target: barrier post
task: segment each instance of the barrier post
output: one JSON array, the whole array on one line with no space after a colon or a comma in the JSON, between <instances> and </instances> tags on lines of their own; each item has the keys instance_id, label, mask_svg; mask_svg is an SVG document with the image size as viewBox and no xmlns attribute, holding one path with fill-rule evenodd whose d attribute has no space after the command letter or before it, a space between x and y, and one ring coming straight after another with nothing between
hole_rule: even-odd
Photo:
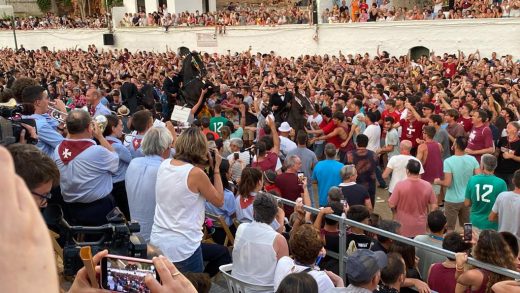
<instances>
[{"instance_id":1,"label":"barrier post","mask_svg":"<svg viewBox=\"0 0 520 293\"><path fill-rule=\"evenodd\" d=\"M339 265L339 274L340 276L343 280L346 285L346 283L345 264L344 260L346 249L346 223L343 218L339 223L339 237L340 235L339 244L339 255L338 259Z\"/></svg>"}]
</instances>

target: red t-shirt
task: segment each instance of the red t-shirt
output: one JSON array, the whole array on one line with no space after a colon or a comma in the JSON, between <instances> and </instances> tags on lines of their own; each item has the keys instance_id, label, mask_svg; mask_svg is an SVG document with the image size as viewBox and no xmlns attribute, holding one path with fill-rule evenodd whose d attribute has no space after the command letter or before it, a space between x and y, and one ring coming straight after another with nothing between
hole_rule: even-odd
<instances>
[{"instance_id":1,"label":"red t-shirt","mask_svg":"<svg viewBox=\"0 0 520 293\"><path fill-rule=\"evenodd\" d=\"M202 131L205 136L209 133L213 134L214 138L215 138L215 140L219 139L219 135L217 133L212 131L208 129L203 129Z\"/></svg>"},{"instance_id":2,"label":"red t-shirt","mask_svg":"<svg viewBox=\"0 0 520 293\"><path fill-rule=\"evenodd\" d=\"M449 78L453 77L454 74L455 76L456 68L456 63L450 63L447 62L443 63L444 73L444 77Z\"/></svg>"},{"instance_id":3,"label":"red t-shirt","mask_svg":"<svg viewBox=\"0 0 520 293\"><path fill-rule=\"evenodd\" d=\"M394 119L394 123L396 123L400 121L400 116L402 115L395 110L391 114L388 110L384 110L381 116L381 118L384 124L384 122L386 117L392 117Z\"/></svg>"},{"instance_id":4,"label":"red t-shirt","mask_svg":"<svg viewBox=\"0 0 520 293\"><path fill-rule=\"evenodd\" d=\"M281 194L281 197L289 200L294 201L299 197L300 197L303 192L303 188L298 179L298 175L294 173L282 173L276 177L275 184L280 190ZM292 213L294 209L290 206L284 205L284 211L286 216L289 217Z\"/></svg>"},{"instance_id":5,"label":"red t-shirt","mask_svg":"<svg viewBox=\"0 0 520 293\"><path fill-rule=\"evenodd\" d=\"M464 130L467 134L473 127L471 116L470 118L465 118L461 116L457 121L459 124L463 125L464 129Z\"/></svg>"},{"instance_id":6,"label":"red t-shirt","mask_svg":"<svg viewBox=\"0 0 520 293\"><path fill-rule=\"evenodd\" d=\"M337 127L332 119L328 122L325 122L325 120L323 120L319 127L323 130L324 134L326 135L332 132ZM339 136L335 136L326 140L327 143L333 143L336 147L337 149L341 144L341 142Z\"/></svg>"},{"instance_id":7,"label":"red t-shirt","mask_svg":"<svg viewBox=\"0 0 520 293\"><path fill-rule=\"evenodd\" d=\"M263 171L272 170L272 171L276 171L276 166L278 158L276 154L271 152L267 152L263 160L259 162L257 161L256 161L252 163L252 167L257 168L258 168Z\"/></svg>"},{"instance_id":8,"label":"red t-shirt","mask_svg":"<svg viewBox=\"0 0 520 293\"><path fill-rule=\"evenodd\" d=\"M403 119L399 121L402 128L401 135L401 140L410 140L412 143L412 147L415 148L418 146L417 139L422 137L422 133L423 123L417 120L415 120L412 122L408 120L404 119Z\"/></svg>"},{"instance_id":9,"label":"red t-shirt","mask_svg":"<svg viewBox=\"0 0 520 293\"><path fill-rule=\"evenodd\" d=\"M468 143L467 148L474 150L481 150L487 148L493 147L493 138L491 130L488 126L484 125L478 127L473 127L469 135ZM473 155L479 163L482 155Z\"/></svg>"}]
</instances>

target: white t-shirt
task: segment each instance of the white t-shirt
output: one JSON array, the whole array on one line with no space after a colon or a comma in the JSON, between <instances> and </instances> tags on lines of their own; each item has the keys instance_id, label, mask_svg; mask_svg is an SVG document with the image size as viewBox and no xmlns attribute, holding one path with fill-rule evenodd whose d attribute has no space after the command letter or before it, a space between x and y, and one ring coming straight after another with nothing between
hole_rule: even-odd
<instances>
[{"instance_id":1,"label":"white t-shirt","mask_svg":"<svg viewBox=\"0 0 520 293\"><path fill-rule=\"evenodd\" d=\"M307 119L307 123L310 125L313 123L311 122L316 122L317 125L320 125L322 123L323 119L323 118L319 113L315 118L313 115L309 115ZM322 144L325 142L323 141L316 141L315 144Z\"/></svg>"},{"instance_id":2,"label":"white t-shirt","mask_svg":"<svg viewBox=\"0 0 520 293\"><path fill-rule=\"evenodd\" d=\"M375 152L380 149L381 144L380 142L381 134L381 130L378 124L372 124L368 126L367 126L363 133L363 134L367 136L369 140L368 142L367 149L372 151Z\"/></svg>"},{"instance_id":3,"label":"white t-shirt","mask_svg":"<svg viewBox=\"0 0 520 293\"><path fill-rule=\"evenodd\" d=\"M520 195L512 191L507 191L499 194L493 206L492 211L498 214L498 221L499 225L498 232L506 231L511 233L515 235L520 242Z\"/></svg>"},{"instance_id":4,"label":"white t-shirt","mask_svg":"<svg viewBox=\"0 0 520 293\"><path fill-rule=\"evenodd\" d=\"M297 148L297 147L296 143L295 143L288 138L281 136L280 137L280 149L283 153L285 155L289 152Z\"/></svg>"},{"instance_id":5,"label":"white t-shirt","mask_svg":"<svg viewBox=\"0 0 520 293\"><path fill-rule=\"evenodd\" d=\"M274 288L276 292L282 280L288 275L292 273L299 273L309 268L306 266L297 265L293 259L287 256L283 256L285 257L280 258L277 264L274 276ZM334 285L330 279L324 271L319 271L313 269L307 272L307 273L315 279L318 285L318 292L324 292L334 287Z\"/></svg>"},{"instance_id":6,"label":"white t-shirt","mask_svg":"<svg viewBox=\"0 0 520 293\"><path fill-rule=\"evenodd\" d=\"M410 159L414 159L420 163L420 161L414 157L410 155L404 155L400 154L394 156L389 159L387 166L388 168L392 169L392 173L391 178L389 185L389 192L392 193L394 188L397 183L407 178L406 170L406 166ZM424 170L422 164L421 165L420 175L424 173Z\"/></svg>"}]
</instances>

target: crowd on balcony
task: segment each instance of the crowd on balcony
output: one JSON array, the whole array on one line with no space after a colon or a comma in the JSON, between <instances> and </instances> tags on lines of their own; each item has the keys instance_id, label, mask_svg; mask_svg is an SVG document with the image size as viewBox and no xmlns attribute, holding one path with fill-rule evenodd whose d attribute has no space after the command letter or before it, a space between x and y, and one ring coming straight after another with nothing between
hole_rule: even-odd
<instances>
[{"instance_id":1,"label":"crowd on balcony","mask_svg":"<svg viewBox=\"0 0 520 293\"><path fill-rule=\"evenodd\" d=\"M323 10L320 16L322 23L347 23L422 20L496 18L507 18L520 17L520 0L487 1L473 0L464 0L450 1L436 0L424 7L415 6L411 8L397 6L389 0L381 0L375 1L370 4L365 0L354 0L348 3L344 0L334 0L332 8L327 8ZM247 25L274 26L288 24L312 24L312 5L303 5L308 3L285 1L278 2L274 1L255 5L231 2L224 8L214 12L187 11L178 13L172 13L164 6L153 12L147 12L125 13L124 18L115 26L128 27L177 27L214 26L218 27L223 31L226 26L243 26ZM75 16L58 16L50 13L40 17L16 17L14 23L15 29L26 30L76 28L90 28L94 29L107 27L107 17L103 15L96 15L83 18ZM10 19L0 19L0 29L12 29L13 23Z\"/></svg>"}]
</instances>

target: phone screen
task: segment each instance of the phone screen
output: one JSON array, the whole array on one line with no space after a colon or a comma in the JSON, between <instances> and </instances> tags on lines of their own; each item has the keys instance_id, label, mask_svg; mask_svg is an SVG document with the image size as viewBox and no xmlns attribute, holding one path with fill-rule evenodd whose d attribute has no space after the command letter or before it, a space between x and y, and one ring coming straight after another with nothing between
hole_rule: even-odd
<instances>
[{"instance_id":1,"label":"phone screen","mask_svg":"<svg viewBox=\"0 0 520 293\"><path fill-rule=\"evenodd\" d=\"M305 176L303 172L298 172L297 175L298 177L298 181L301 183L303 180Z\"/></svg>"},{"instance_id":2,"label":"phone screen","mask_svg":"<svg viewBox=\"0 0 520 293\"><path fill-rule=\"evenodd\" d=\"M471 241L472 239L472 224L470 223L465 223L464 226L464 241Z\"/></svg>"},{"instance_id":3,"label":"phone screen","mask_svg":"<svg viewBox=\"0 0 520 293\"><path fill-rule=\"evenodd\" d=\"M113 255L109 255L102 259L102 288L117 292L151 292L146 286L144 280L146 275L150 274L158 280L158 275L151 260L131 258L127 257Z\"/></svg>"}]
</instances>

